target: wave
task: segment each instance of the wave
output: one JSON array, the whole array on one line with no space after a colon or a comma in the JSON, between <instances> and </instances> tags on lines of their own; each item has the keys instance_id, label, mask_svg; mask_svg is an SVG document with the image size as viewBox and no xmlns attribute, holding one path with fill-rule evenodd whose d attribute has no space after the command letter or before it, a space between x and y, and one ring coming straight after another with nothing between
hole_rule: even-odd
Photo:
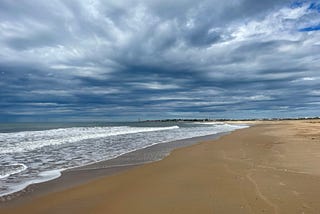
<instances>
[{"instance_id":1,"label":"wave","mask_svg":"<svg viewBox=\"0 0 320 214\"><path fill-rule=\"evenodd\" d=\"M174 129L179 129L179 126L161 127L140 127L118 126L119 127L113 126L115 127L81 127L65 128L55 129L40 131L28 131L12 133L0 133L0 142L6 142L0 146L0 154L10 153L25 152L30 151L41 148L47 146L57 145L76 142L84 140L107 137L112 136L147 132L151 132L167 130Z\"/></svg>"},{"instance_id":2,"label":"wave","mask_svg":"<svg viewBox=\"0 0 320 214\"><path fill-rule=\"evenodd\" d=\"M220 122L191 122L191 124L206 125L221 125L226 123Z\"/></svg>"},{"instance_id":3,"label":"wave","mask_svg":"<svg viewBox=\"0 0 320 214\"><path fill-rule=\"evenodd\" d=\"M130 152L152 146L156 144L170 142L178 140L232 131L236 129L248 127L246 126L237 124L213 123L200 124L191 126L186 125L163 127L137 127L123 126L101 127L79 127L65 128L37 131L27 131L11 133L0 133L0 156L4 158L0 158L0 178L5 178L0 182L3 184L0 190L0 197L20 190L31 184L43 182L54 179L60 176L63 170L81 166L105 160L111 159ZM16 163L24 163L30 167L23 173L23 165ZM156 157L145 157L143 156L141 160L145 161ZM12 163L11 169L7 164ZM62 146L54 146L54 145L66 144ZM1 172L1 166L7 166L2 168ZM32 151L29 153L25 152Z\"/></svg>"},{"instance_id":4,"label":"wave","mask_svg":"<svg viewBox=\"0 0 320 214\"><path fill-rule=\"evenodd\" d=\"M28 167L26 165L22 164L18 163L20 164L16 164L6 165L0 166L0 179L6 178L10 176L11 175L19 173L26 170Z\"/></svg>"},{"instance_id":5,"label":"wave","mask_svg":"<svg viewBox=\"0 0 320 214\"><path fill-rule=\"evenodd\" d=\"M232 124L221 122L194 122L191 124L204 125L215 126L215 127L223 129L223 128L227 130L228 132L229 130L230 129L237 129L246 128L250 126L246 124Z\"/></svg>"},{"instance_id":6,"label":"wave","mask_svg":"<svg viewBox=\"0 0 320 214\"><path fill-rule=\"evenodd\" d=\"M27 181L20 184L15 185L10 188L11 189L7 191L2 193L0 191L0 197L8 195L22 190L29 186L29 185L34 184L42 183L48 181L55 179L61 176L61 171L63 170L50 170L46 171L39 173L39 178Z\"/></svg>"}]
</instances>

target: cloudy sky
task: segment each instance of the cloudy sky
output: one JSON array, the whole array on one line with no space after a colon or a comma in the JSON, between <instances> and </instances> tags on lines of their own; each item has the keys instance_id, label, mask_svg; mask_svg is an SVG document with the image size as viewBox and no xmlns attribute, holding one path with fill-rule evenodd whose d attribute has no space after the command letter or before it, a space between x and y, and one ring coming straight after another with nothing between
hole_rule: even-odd
<instances>
[{"instance_id":1,"label":"cloudy sky","mask_svg":"<svg viewBox=\"0 0 320 214\"><path fill-rule=\"evenodd\" d=\"M175 118L243 118L320 116L320 1L300 1L278 0L259 1L255 0L176 0L52 0L48 1L36 0L0 0L0 121L38 121L125 120Z\"/></svg>"}]
</instances>

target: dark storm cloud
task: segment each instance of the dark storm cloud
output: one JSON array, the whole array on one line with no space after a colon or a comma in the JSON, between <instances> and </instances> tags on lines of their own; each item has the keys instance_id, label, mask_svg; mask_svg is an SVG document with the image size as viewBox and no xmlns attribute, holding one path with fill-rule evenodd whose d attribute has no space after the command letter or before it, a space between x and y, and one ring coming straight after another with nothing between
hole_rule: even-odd
<instances>
[{"instance_id":1,"label":"dark storm cloud","mask_svg":"<svg viewBox=\"0 0 320 214\"><path fill-rule=\"evenodd\" d=\"M266 1L244 0L238 1L230 0L222 1L210 0L194 1L189 0L171 1L167 0L139 1L109 0L83 1L69 0L38 1L34 0L17 2L5 0L0 2L0 120L9 120L90 120L183 117L263 117L290 116L316 116L320 101L320 77L319 70L320 48L318 28L320 22L319 3L311 1L296 1L276 0Z\"/></svg>"}]
</instances>

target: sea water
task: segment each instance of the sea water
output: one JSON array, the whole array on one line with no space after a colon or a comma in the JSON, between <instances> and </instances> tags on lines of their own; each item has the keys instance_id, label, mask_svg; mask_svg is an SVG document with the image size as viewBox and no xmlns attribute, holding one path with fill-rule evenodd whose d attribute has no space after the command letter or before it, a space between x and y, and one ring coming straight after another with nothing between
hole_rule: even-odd
<instances>
[{"instance_id":1,"label":"sea water","mask_svg":"<svg viewBox=\"0 0 320 214\"><path fill-rule=\"evenodd\" d=\"M64 123L60 124L53 124L49 123L39 124L0 124L0 196L6 195L21 190L30 184L42 182L54 179L60 176L62 170L85 165L101 161L115 158L121 155L157 144L178 140L232 131L236 129L248 127L245 125L234 125L222 123L188 123L184 122L174 123L154 122L144 123L108 123L90 124L76 123L68 124Z\"/></svg>"}]
</instances>

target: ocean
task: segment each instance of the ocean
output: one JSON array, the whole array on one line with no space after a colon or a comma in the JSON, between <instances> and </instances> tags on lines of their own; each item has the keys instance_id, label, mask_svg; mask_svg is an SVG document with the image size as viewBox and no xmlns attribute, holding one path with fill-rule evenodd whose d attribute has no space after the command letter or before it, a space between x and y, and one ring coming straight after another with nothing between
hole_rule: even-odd
<instances>
[{"instance_id":1,"label":"ocean","mask_svg":"<svg viewBox=\"0 0 320 214\"><path fill-rule=\"evenodd\" d=\"M238 125L222 123L156 122L132 122L122 123L119 122L115 123L14 123L0 124L0 197L23 189L30 184L43 182L54 179L60 176L62 171L66 169L83 166L101 161L112 159L124 154L158 144L172 142L178 140L210 135L232 131L238 129L248 127L245 125Z\"/></svg>"}]
</instances>

